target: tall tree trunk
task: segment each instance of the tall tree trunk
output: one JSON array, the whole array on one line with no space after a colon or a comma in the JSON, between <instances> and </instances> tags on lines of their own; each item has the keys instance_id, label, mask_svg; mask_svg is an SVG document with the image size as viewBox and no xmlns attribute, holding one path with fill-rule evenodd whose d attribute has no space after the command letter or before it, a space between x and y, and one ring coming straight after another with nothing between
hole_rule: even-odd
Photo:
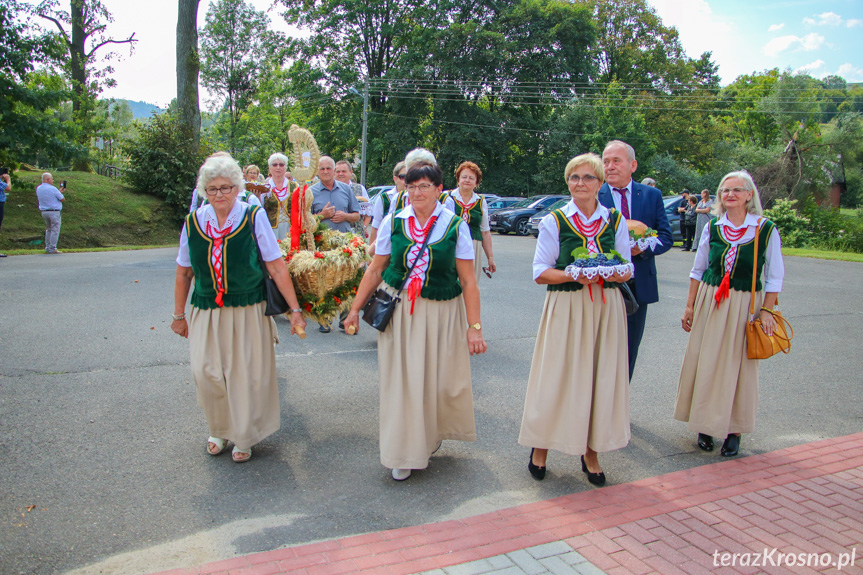
<instances>
[{"instance_id":1,"label":"tall tree trunk","mask_svg":"<svg viewBox=\"0 0 863 575\"><path fill-rule=\"evenodd\" d=\"M176 33L176 56L177 100L180 122L189 132L192 137L190 144L196 154L199 148L201 119L198 86L200 66L198 46L197 16L199 0L178 0L178 17Z\"/></svg>"},{"instance_id":2,"label":"tall tree trunk","mask_svg":"<svg viewBox=\"0 0 863 575\"><path fill-rule=\"evenodd\" d=\"M87 100L89 96L86 66L86 58L84 45L87 37L84 20L84 0L71 0L70 4L71 26L70 63L70 72L73 93L72 104L74 121L78 124L80 132L78 142L85 150L89 150L90 144L89 116L92 112L92 106ZM77 171L90 171L89 155L73 159L72 168Z\"/></svg>"}]
</instances>

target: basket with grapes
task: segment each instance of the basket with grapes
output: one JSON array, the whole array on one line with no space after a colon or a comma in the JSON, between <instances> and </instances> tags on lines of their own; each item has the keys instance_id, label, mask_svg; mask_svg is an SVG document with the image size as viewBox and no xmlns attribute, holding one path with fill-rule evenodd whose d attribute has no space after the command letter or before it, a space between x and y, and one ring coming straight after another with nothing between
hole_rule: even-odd
<instances>
[{"instance_id":1,"label":"basket with grapes","mask_svg":"<svg viewBox=\"0 0 863 575\"><path fill-rule=\"evenodd\" d=\"M575 248L571 254L576 260L565 268L565 273L575 280L582 278L592 280L598 276L603 280L607 279L615 274L624 275L634 270L633 264L624 259L617 251L613 250L608 253L589 253L585 247Z\"/></svg>"},{"instance_id":2,"label":"basket with grapes","mask_svg":"<svg viewBox=\"0 0 863 575\"><path fill-rule=\"evenodd\" d=\"M648 248L653 249L657 246L662 244L658 237L656 230L651 229L645 224L637 220L631 219L627 221L627 226L629 230L630 242L630 248L638 247L642 251L646 251Z\"/></svg>"}]
</instances>

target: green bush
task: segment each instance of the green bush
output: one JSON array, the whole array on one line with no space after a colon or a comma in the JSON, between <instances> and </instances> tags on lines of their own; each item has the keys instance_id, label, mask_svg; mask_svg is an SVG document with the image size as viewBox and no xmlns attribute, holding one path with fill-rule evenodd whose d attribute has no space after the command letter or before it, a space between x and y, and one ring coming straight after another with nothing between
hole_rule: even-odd
<instances>
[{"instance_id":1,"label":"green bush","mask_svg":"<svg viewBox=\"0 0 863 575\"><path fill-rule=\"evenodd\" d=\"M798 248L809 246L812 241L811 223L809 218L798 213L794 206L796 201L785 199L780 199L775 202L774 206L763 213L765 217L775 223L779 231L783 246Z\"/></svg>"},{"instance_id":2,"label":"green bush","mask_svg":"<svg viewBox=\"0 0 863 575\"><path fill-rule=\"evenodd\" d=\"M863 214L859 211L853 216L842 215L839 210L817 206L813 201L809 200L802 207L801 211L802 215L809 219L812 237L811 246L817 248L830 250L863 253Z\"/></svg>"},{"instance_id":3,"label":"green bush","mask_svg":"<svg viewBox=\"0 0 863 575\"><path fill-rule=\"evenodd\" d=\"M149 122L138 126L138 134L124 145L124 152L129 157L128 165L124 172L124 178L135 191L151 194L163 198L172 211L172 215L179 221L188 211L191 194L196 182L197 172L203 160L204 154L201 150L192 150L189 144L191 138L179 124L175 115L168 113L154 115Z\"/></svg>"}]
</instances>

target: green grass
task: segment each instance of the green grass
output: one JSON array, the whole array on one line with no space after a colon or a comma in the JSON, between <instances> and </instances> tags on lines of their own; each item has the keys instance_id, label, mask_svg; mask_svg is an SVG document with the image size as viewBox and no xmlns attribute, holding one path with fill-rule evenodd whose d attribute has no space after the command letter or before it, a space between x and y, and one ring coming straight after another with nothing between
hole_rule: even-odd
<instances>
[{"instance_id":1,"label":"green grass","mask_svg":"<svg viewBox=\"0 0 863 575\"><path fill-rule=\"evenodd\" d=\"M783 255L788 256L807 257L821 259L857 262L863 262L863 254L851 252L842 252L821 250L805 248L789 248L783 247L782 250Z\"/></svg>"},{"instance_id":2,"label":"green grass","mask_svg":"<svg viewBox=\"0 0 863 575\"><path fill-rule=\"evenodd\" d=\"M127 249L176 245L178 241L180 226L171 220L170 211L158 197L134 192L120 181L95 174L82 172L56 172L55 185L66 179L68 183L58 246L61 251L80 251L96 249ZM3 223L0 232L0 252L16 255L42 252L45 226L39 211L35 190L40 182L41 172L19 172L15 174L12 192L8 192Z\"/></svg>"}]
</instances>

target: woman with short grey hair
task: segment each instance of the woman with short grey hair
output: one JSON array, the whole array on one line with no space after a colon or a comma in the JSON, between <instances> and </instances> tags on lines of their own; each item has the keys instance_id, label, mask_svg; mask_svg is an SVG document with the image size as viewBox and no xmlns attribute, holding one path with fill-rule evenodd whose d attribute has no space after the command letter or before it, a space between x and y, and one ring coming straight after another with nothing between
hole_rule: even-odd
<instances>
[{"instance_id":1,"label":"woman with short grey hair","mask_svg":"<svg viewBox=\"0 0 863 575\"><path fill-rule=\"evenodd\" d=\"M290 229L290 206L289 202L291 193L296 189L297 184L286 177L288 157L281 153L274 153L269 157L268 162L270 176L264 184L269 188L269 192L261 194L261 200L265 209L275 236L279 241L286 238Z\"/></svg>"},{"instance_id":2,"label":"woman with short grey hair","mask_svg":"<svg viewBox=\"0 0 863 575\"><path fill-rule=\"evenodd\" d=\"M265 272L271 276L291 308L291 333L304 332L305 324L287 267L262 209L236 200L244 178L240 166L229 156L209 157L199 170L197 189L209 202L187 215L181 235L176 269L172 331L189 339L192 372L199 404L204 410L210 432L206 452L214 456L225 452L229 441L233 443L232 460L245 463L251 456L251 447L279 429L280 420L274 349L277 333L273 320L266 316ZM184 309L194 280L188 320Z\"/></svg>"}]
</instances>

